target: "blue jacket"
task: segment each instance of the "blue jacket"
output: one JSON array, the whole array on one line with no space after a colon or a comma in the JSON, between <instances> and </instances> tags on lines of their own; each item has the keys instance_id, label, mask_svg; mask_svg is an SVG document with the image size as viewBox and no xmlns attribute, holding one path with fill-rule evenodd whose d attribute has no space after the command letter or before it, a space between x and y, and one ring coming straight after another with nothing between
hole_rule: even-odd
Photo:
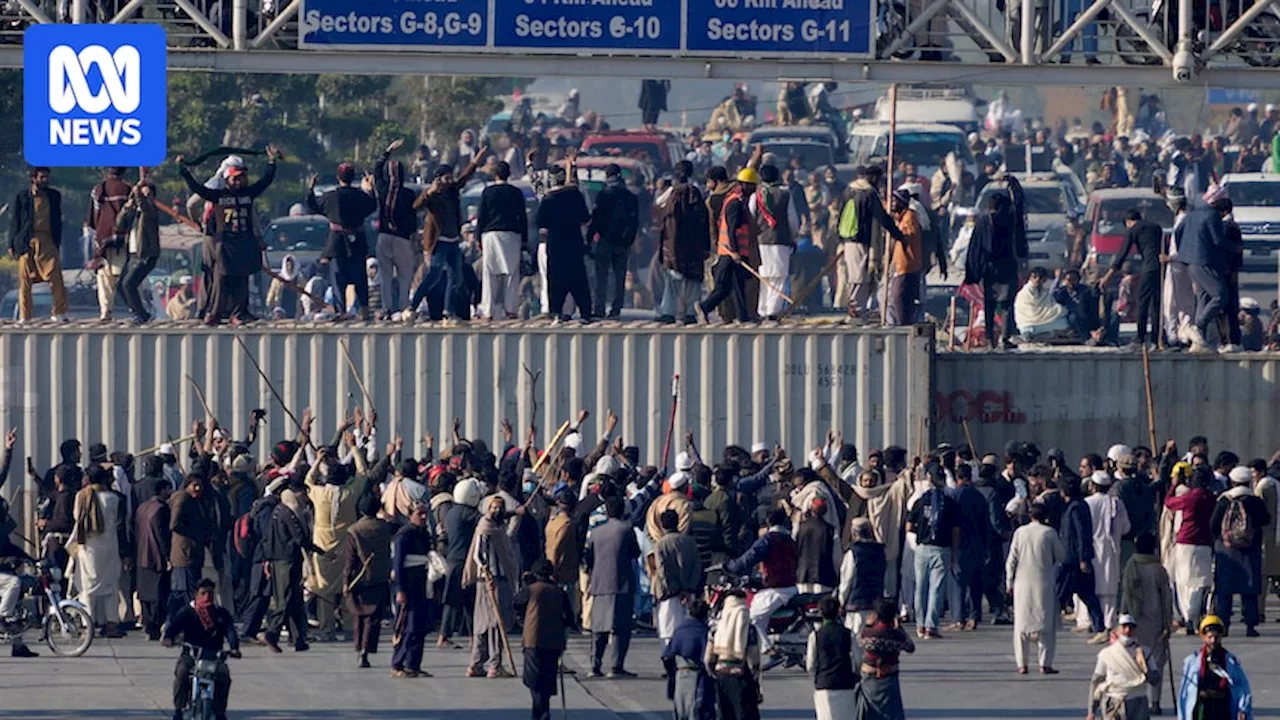
<instances>
[{"instance_id":1,"label":"blue jacket","mask_svg":"<svg viewBox=\"0 0 1280 720\"><path fill-rule=\"evenodd\" d=\"M1175 231L1178 248L1178 261L1191 265L1209 267L1223 273L1229 271L1229 259L1225 229L1220 213L1208 207L1201 207L1189 212Z\"/></svg>"},{"instance_id":2,"label":"blue jacket","mask_svg":"<svg viewBox=\"0 0 1280 720\"><path fill-rule=\"evenodd\" d=\"M1092 518L1087 504L1077 497L1068 503L1063 513L1061 533L1066 553L1065 565L1083 562L1091 562L1094 558Z\"/></svg>"},{"instance_id":3,"label":"blue jacket","mask_svg":"<svg viewBox=\"0 0 1280 720\"><path fill-rule=\"evenodd\" d=\"M1232 698L1232 704L1234 708L1233 719L1241 712L1247 720L1253 720L1252 696L1249 682L1237 657L1226 651L1228 677ZM1184 659L1182 680L1179 693L1178 712L1179 720L1193 720L1193 716L1198 694L1199 666L1200 651L1196 650Z\"/></svg>"}]
</instances>

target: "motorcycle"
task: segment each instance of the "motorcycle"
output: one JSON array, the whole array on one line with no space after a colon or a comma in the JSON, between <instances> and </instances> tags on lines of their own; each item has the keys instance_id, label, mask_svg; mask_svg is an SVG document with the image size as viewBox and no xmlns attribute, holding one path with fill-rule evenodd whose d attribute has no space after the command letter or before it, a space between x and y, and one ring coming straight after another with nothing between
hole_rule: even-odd
<instances>
[{"instance_id":1,"label":"motorcycle","mask_svg":"<svg viewBox=\"0 0 1280 720\"><path fill-rule=\"evenodd\" d=\"M1280 67L1280 14L1272 7L1262 12L1226 50L1253 67ZM1166 45L1170 51L1175 50L1179 34L1178 6L1171 0L1154 0L1149 9L1135 11L1134 15L1142 23L1149 34ZM1192 37L1194 53L1202 53L1235 19L1224 16L1221 0L1193 3L1192 22L1197 31ZM1128 24L1121 22L1116 25L1115 41L1118 55L1124 63L1132 65L1159 65L1162 61Z\"/></svg>"},{"instance_id":2,"label":"motorcycle","mask_svg":"<svg viewBox=\"0 0 1280 720\"><path fill-rule=\"evenodd\" d=\"M215 720L214 702L214 691L215 677L218 667L230 657L239 656L226 649L213 654L191 644L183 643L183 654L196 659L191 674L191 688L184 716L184 720Z\"/></svg>"},{"instance_id":3,"label":"motorcycle","mask_svg":"<svg viewBox=\"0 0 1280 720\"><path fill-rule=\"evenodd\" d=\"M817 631L823 622L817 605L826 594L801 594L796 595L785 605L775 611L769 618L768 633L776 654L762 664L762 672L781 666L783 669L804 666L809 635ZM760 587L758 581L748 577L736 577L725 575L720 581L713 584L708 591L708 603L710 607L709 624L713 627L720 617L725 599L731 591L740 590L745 591L748 608Z\"/></svg>"},{"instance_id":4,"label":"motorcycle","mask_svg":"<svg viewBox=\"0 0 1280 720\"><path fill-rule=\"evenodd\" d=\"M46 559L34 564L28 562L21 569L24 596L29 593L34 601L30 603L24 601L19 603L17 619L13 622L23 631L41 629L41 638L55 655L66 657L77 657L83 655L91 645L94 637L94 626L89 610L80 602L62 597L62 572L51 560ZM7 629L0 631L0 643L8 643L17 632L11 633Z\"/></svg>"}]
</instances>

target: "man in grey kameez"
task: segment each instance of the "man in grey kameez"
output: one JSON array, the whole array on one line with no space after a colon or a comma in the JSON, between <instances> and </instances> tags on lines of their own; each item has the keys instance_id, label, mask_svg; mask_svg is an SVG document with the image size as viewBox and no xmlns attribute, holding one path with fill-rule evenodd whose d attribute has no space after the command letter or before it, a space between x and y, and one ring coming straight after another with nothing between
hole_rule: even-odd
<instances>
[{"instance_id":1,"label":"man in grey kameez","mask_svg":"<svg viewBox=\"0 0 1280 720\"><path fill-rule=\"evenodd\" d=\"M1148 694L1151 712L1159 714L1162 682L1162 670L1165 666L1173 614L1173 601L1170 579L1156 552L1156 538L1150 534L1142 534L1135 539L1136 551L1126 566L1122 578L1123 604L1122 613L1133 616L1137 622L1135 635L1142 646L1148 649L1148 661L1150 668Z\"/></svg>"},{"instance_id":2,"label":"man in grey kameez","mask_svg":"<svg viewBox=\"0 0 1280 720\"><path fill-rule=\"evenodd\" d=\"M640 557L640 549L632 524L622 519L624 505L621 498L612 495L604 501L608 521L590 531L585 548L585 562L589 576L588 593L592 599L590 620L593 637L593 651L590 677L599 677L606 649L612 637L613 655L608 677L634 677L624 667L631 636L636 582L634 561Z\"/></svg>"},{"instance_id":3,"label":"man in grey kameez","mask_svg":"<svg viewBox=\"0 0 1280 720\"><path fill-rule=\"evenodd\" d=\"M502 497L494 495L484 502L484 514L477 525L464 566L462 582L464 587L476 587L473 617L473 633L470 664L467 671L467 677L478 677L483 671L488 678L513 677L514 668L503 668L503 640L514 619L514 587L519 578L519 563L505 530L505 505Z\"/></svg>"},{"instance_id":4,"label":"man in grey kameez","mask_svg":"<svg viewBox=\"0 0 1280 720\"><path fill-rule=\"evenodd\" d=\"M1018 673L1023 674L1027 672L1026 654L1029 643L1034 640L1038 646L1038 660L1041 674L1057 674L1053 666L1058 620L1058 603L1055 583L1057 566L1065 561L1066 551L1056 531L1047 524L1047 513L1043 504L1033 503L1030 512L1032 522L1017 529L1012 536L1010 549L1006 562L1006 576L1009 590L1014 598L1014 650Z\"/></svg>"}]
</instances>

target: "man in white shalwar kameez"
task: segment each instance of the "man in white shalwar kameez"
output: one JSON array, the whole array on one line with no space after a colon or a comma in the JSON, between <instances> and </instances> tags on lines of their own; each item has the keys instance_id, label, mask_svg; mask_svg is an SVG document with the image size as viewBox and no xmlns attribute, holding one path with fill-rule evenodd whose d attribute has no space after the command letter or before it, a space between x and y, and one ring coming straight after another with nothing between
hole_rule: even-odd
<instances>
[{"instance_id":1,"label":"man in white shalwar kameez","mask_svg":"<svg viewBox=\"0 0 1280 720\"><path fill-rule=\"evenodd\" d=\"M117 596L122 566L119 532L122 510L120 497L109 489L112 471L99 467L92 471L89 484L77 493L74 503L74 524L71 540L75 553L76 586L79 590L79 600L87 607L98 631L107 637L118 637L119 611Z\"/></svg>"},{"instance_id":2,"label":"man in white shalwar kameez","mask_svg":"<svg viewBox=\"0 0 1280 720\"><path fill-rule=\"evenodd\" d=\"M1026 653L1031 642L1037 642L1039 670L1043 674L1056 674L1053 664L1058 623L1058 601L1056 591L1056 569L1066 558L1066 550L1056 531L1046 523L1046 511L1041 503L1032 504L1030 511L1032 522L1017 529L1013 534L1006 562L1006 581L1014 602L1014 651L1018 674L1027 673Z\"/></svg>"},{"instance_id":3,"label":"man in white shalwar kameez","mask_svg":"<svg viewBox=\"0 0 1280 720\"><path fill-rule=\"evenodd\" d=\"M1165 280L1162 286L1162 305L1163 329L1168 343L1172 345L1188 344L1189 340L1186 334L1191 326L1195 314L1196 296L1187 265L1178 260L1178 246L1175 232L1169 239L1168 260L1165 270ZM1186 215L1186 198L1171 189L1167 201L1169 206L1175 213L1174 230L1182 223Z\"/></svg>"},{"instance_id":4,"label":"man in white shalwar kameez","mask_svg":"<svg viewBox=\"0 0 1280 720\"><path fill-rule=\"evenodd\" d=\"M1130 531L1130 522L1127 510L1121 500L1109 493L1112 482L1111 474L1098 470L1090 479L1095 491L1084 500L1090 511L1093 525L1093 541L1094 549L1093 572L1095 580L1095 588L1103 609L1104 623L1107 628L1115 628L1117 597L1121 572L1120 561L1120 545L1122 536Z\"/></svg>"}]
</instances>

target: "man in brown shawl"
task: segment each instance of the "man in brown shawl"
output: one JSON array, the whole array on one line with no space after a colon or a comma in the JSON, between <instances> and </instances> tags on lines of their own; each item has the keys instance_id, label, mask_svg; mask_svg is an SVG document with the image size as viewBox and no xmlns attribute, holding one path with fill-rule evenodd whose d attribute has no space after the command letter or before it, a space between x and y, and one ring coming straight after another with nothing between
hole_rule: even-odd
<instances>
[{"instance_id":1,"label":"man in brown shawl","mask_svg":"<svg viewBox=\"0 0 1280 720\"><path fill-rule=\"evenodd\" d=\"M376 494L365 492L358 501L359 519L347 529L343 592L348 610L353 618L353 635L359 668L369 668L368 653L377 653L380 634L380 625L389 605L390 597L388 579L391 573L391 525L377 518L380 504Z\"/></svg>"},{"instance_id":2,"label":"man in brown shawl","mask_svg":"<svg viewBox=\"0 0 1280 720\"><path fill-rule=\"evenodd\" d=\"M492 496L486 502L484 513L476 527L464 566L462 583L464 587L477 586L473 616L473 632L470 664L467 671L467 677L478 677L483 670L488 678L512 677L513 670L503 667L502 656L506 631L512 627L514 612L514 587L519 577L519 564L506 531L505 504L500 496Z\"/></svg>"}]
</instances>

